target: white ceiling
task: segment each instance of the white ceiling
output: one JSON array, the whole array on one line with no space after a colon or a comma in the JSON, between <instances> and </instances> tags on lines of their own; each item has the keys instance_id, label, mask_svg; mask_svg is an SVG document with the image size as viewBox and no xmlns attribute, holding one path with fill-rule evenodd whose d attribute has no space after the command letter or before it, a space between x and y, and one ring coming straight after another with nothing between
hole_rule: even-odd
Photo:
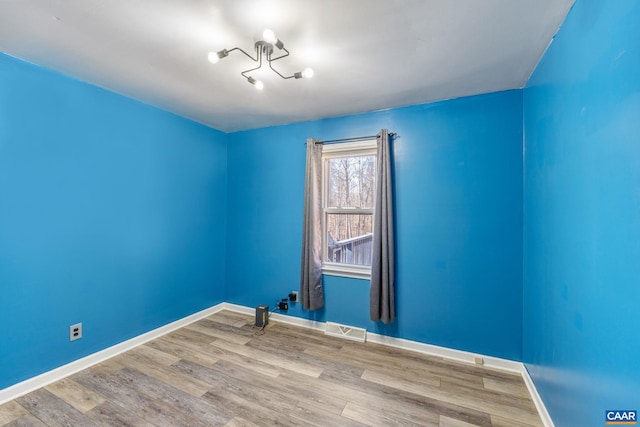
<instances>
[{"instance_id":1,"label":"white ceiling","mask_svg":"<svg viewBox=\"0 0 640 427\"><path fill-rule=\"evenodd\" d=\"M575 0L0 0L0 51L43 66L228 132L368 111L522 87ZM239 46L250 54L264 27L272 29L292 55L272 64L287 75L311 66L315 72L313 79L283 80L269 70L258 70L254 75L264 81L265 89L259 92L238 73L255 65L238 51L213 66L207 60L208 51Z\"/></svg>"}]
</instances>

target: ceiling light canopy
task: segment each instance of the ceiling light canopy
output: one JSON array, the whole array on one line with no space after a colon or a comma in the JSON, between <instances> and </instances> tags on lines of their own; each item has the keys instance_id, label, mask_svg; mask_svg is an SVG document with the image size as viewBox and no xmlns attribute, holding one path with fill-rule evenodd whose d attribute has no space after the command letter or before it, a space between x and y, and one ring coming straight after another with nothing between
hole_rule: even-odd
<instances>
[{"instance_id":1,"label":"ceiling light canopy","mask_svg":"<svg viewBox=\"0 0 640 427\"><path fill-rule=\"evenodd\" d=\"M259 90L264 88L263 82L255 79L247 74L262 67L263 63L263 57L265 58L270 68L279 76L284 79L290 79L311 78L314 74L313 69L307 68L300 72L296 72L292 75L288 76L283 75L272 66L272 62L289 56L290 52L284 47L284 43L276 37L274 32L269 29L265 29L262 36L262 40L257 41L254 46L255 50L255 58L240 48L236 47L228 50L224 49L217 52L209 52L208 59L212 64L216 64L219 60L224 58L234 51L239 51L258 64L258 66L241 72L242 76ZM273 55L275 48L284 51L285 53L274 58Z\"/></svg>"}]
</instances>

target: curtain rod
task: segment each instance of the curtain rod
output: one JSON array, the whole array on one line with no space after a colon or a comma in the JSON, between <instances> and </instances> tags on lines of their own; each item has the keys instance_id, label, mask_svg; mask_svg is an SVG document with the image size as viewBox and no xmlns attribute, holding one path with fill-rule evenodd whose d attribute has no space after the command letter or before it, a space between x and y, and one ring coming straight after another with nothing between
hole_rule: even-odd
<instances>
[{"instance_id":1,"label":"curtain rod","mask_svg":"<svg viewBox=\"0 0 640 427\"><path fill-rule=\"evenodd\" d=\"M315 144L327 144L334 143L351 142L367 140L376 139L378 135L374 135L370 136L364 136L348 138L336 139L323 141L321 140L315 142ZM395 133L389 133L389 136L392 137L396 135Z\"/></svg>"}]
</instances>

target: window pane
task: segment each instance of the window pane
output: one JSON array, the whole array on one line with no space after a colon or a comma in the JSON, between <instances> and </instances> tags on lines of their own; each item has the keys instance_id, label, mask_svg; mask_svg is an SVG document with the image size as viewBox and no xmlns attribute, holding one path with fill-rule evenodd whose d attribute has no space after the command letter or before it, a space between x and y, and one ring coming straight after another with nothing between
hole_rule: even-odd
<instances>
[{"instance_id":1,"label":"window pane","mask_svg":"<svg viewBox=\"0 0 640 427\"><path fill-rule=\"evenodd\" d=\"M326 218L328 235L327 236L327 261L331 262L356 265L363 265L370 266L372 257L372 224L373 216L369 214L327 214Z\"/></svg>"},{"instance_id":2,"label":"window pane","mask_svg":"<svg viewBox=\"0 0 640 427\"><path fill-rule=\"evenodd\" d=\"M374 201L375 183L374 179L375 173L375 155L366 155L362 156L356 156L327 159L327 166L328 177L327 182L327 206L331 208L341 207L370 208L374 208Z\"/></svg>"}]
</instances>

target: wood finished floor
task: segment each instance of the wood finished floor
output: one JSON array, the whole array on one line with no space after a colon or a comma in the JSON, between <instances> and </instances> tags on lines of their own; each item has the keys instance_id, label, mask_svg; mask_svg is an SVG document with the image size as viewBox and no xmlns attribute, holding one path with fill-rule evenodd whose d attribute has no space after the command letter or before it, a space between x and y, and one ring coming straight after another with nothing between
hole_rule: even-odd
<instances>
[{"instance_id":1,"label":"wood finished floor","mask_svg":"<svg viewBox=\"0 0 640 427\"><path fill-rule=\"evenodd\" d=\"M255 335L252 317L225 310L74 375L0 406L0 426L218 426L383 426L406 425L459 427L466 426L543 426L523 381L519 375L369 343L363 344L325 336L323 333L271 321L264 335Z\"/></svg>"}]
</instances>

